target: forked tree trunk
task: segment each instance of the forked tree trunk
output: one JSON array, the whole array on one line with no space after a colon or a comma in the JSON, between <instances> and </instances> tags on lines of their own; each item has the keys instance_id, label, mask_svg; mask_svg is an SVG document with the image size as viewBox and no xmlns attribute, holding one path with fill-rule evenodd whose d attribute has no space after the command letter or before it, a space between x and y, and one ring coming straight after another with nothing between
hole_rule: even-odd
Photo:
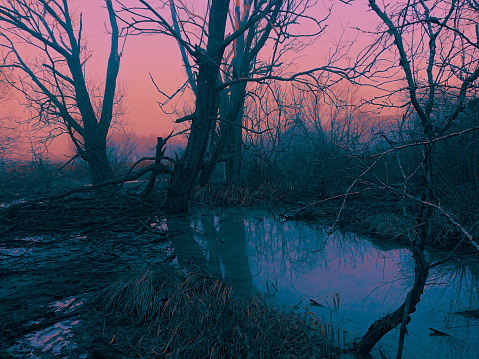
<instances>
[{"instance_id":1,"label":"forked tree trunk","mask_svg":"<svg viewBox=\"0 0 479 359\"><path fill-rule=\"evenodd\" d=\"M207 143L214 130L214 124L218 111L218 94L216 90L219 68L225 50L223 42L229 5L229 0L212 0L209 21L209 33L206 53L199 50L197 54L198 72L196 106L195 116L192 120L189 139L184 154L175 166L168 190L166 208L167 213L178 213L187 212L189 196L193 187L196 182L198 175L204 164L204 157Z\"/></svg>"},{"instance_id":2,"label":"forked tree trunk","mask_svg":"<svg viewBox=\"0 0 479 359\"><path fill-rule=\"evenodd\" d=\"M227 183L232 184L238 181L241 167L242 143L243 115L243 110L246 94L246 87L247 81L239 81L223 91L224 98L220 110L221 123L220 130L220 137L218 141L208 157L200 175L199 182L200 185L205 185L209 182L212 173L219 159L223 156L229 158L226 165ZM255 60L258 53L264 46L273 28L273 24L277 21L283 1L269 2L272 7L269 13L267 26L258 32L257 23L253 24L249 27L248 31L241 34L235 39L234 50L234 58L231 63L232 71L229 78L237 80L250 77L253 61ZM238 1L235 8L235 28L238 29L250 20L247 15L248 9L243 15Z\"/></svg>"},{"instance_id":3,"label":"forked tree trunk","mask_svg":"<svg viewBox=\"0 0 479 359\"><path fill-rule=\"evenodd\" d=\"M225 46L236 40L236 49L238 53L233 65L238 68L233 78L240 79L250 74L250 65L267 41L275 23L278 18L283 1L265 2L255 3L259 10L263 4L268 4L261 15L255 15L257 22L268 13L267 26L259 31L255 23L251 24L246 32L237 27L238 33L225 42L225 28L229 5L229 0L211 0L208 33L208 42L206 52L197 47L194 56L195 60L198 65L198 75L196 99L196 110L192 120L190 135L186 149L179 163L175 165L174 173L171 180L167 198L167 212L173 213L184 212L188 210L188 197L201 170L200 184L207 182L230 137L229 132L238 118L238 114L244 103L246 82L240 81L231 87L231 108L225 113L220 113L222 119L227 121L225 131L221 131L220 139L213 149L205 156L207 142L213 143L212 138L215 132L219 103L219 89L217 85L219 71L224 55ZM239 17L237 17L239 27L241 15L238 1L235 10ZM242 146L239 141L235 146ZM246 23L252 19L245 19ZM237 151L236 156L241 153Z\"/></svg>"}]
</instances>

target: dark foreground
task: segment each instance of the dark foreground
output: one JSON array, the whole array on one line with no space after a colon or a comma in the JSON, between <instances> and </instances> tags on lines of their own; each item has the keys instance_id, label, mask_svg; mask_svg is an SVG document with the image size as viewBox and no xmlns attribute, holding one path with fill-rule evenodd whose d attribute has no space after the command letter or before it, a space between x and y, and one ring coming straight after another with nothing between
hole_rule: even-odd
<instances>
[{"instance_id":1,"label":"dark foreground","mask_svg":"<svg viewBox=\"0 0 479 359\"><path fill-rule=\"evenodd\" d=\"M108 216L108 207L103 208L102 214L84 216L83 222L78 218L89 209L78 204L50 210L59 211L56 218L50 216L48 221L31 221L31 231L26 230L28 215L19 215L17 230L5 231L1 239L0 288L0 358L48 358L52 357L77 358L235 358L322 358L335 357L338 351L323 340L323 329L312 317L285 312L270 305L260 296L237 296L229 286L199 269L179 272L161 243L174 238L175 234L161 231L152 224L159 220L152 209L141 211L150 215L140 219L139 212L116 205L116 215ZM47 216L49 210L37 212Z\"/></svg>"},{"instance_id":2,"label":"dark foreground","mask_svg":"<svg viewBox=\"0 0 479 359\"><path fill-rule=\"evenodd\" d=\"M218 279L218 274L204 269L196 263L181 263L182 272L178 272L178 260L164 244L169 241L175 243L183 232L180 225L164 228L160 225L164 216L158 209L160 203L144 203L130 193L119 193L114 196L78 196L38 202L0 210L0 330L0 358L48 358L52 357L79 358L232 358L319 358L338 357L339 350L327 341L332 329L313 316L286 312L271 305L261 296L240 296ZM267 204L265 211L270 211L269 206L281 203L283 219L310 220L333 218L334 225L348 225L356 231L362 230L379 238L385 237L404 243L404 235L412 223L386 211L374 212L369 208L347 208L342 211L341 222L334 222L340 204L322 201L312 205L286 199L283 194L270 189L251 194L246 191L226 191L200 194L201 202L213 205L238 205ZM285 203L296 205L295 209L288 208ZM469 252L465 246L463 254Z\"/></svg>"}]
</instances>

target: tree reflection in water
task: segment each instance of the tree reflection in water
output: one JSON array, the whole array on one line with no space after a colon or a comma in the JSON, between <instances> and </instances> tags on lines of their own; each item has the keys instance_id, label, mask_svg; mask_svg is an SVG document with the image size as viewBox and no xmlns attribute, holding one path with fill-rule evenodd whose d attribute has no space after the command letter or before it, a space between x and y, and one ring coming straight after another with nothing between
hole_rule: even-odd
<instances>
[{"instance_id":1,"label":"tree reflection in water","mask_svg":"<svg viewBox=\"0 0 479 359\"><path fill-rule=\"evenodd\" d=\"M335 232L329 235L323 226L291 221L280 221L267 210L255 209L198 209L191 212L190 217L169 217L168 230L182 230L185 234L174 239L171 244L181 263L201 267L208 272L232 284L238 292L250 293L251 288L270 294L272 302L302 311L307 310L362 337L373 321L401 306L414 282L414 261L410 249L393 247L365 239L349 233ZM479 358L479 329L477 320L451 313L479 308L478 291L478 267L457 262L449 262L440 266L432 268L416 312L412 314L405 342L404 357L439 358ZM380 346L372 351L373 356L380 350L394 357L400 332L396 328L380 341ZM426 254L426 259L430 263L441 259L441 254ZM446 333L451 336L430 336L430 328ZM311 299L323 306L310 306Z\"/></svg>"},{"instance_id":2,"label":"tree reflection in water","mask_svg":"<svg viewBox=\"0 0 479 359\"><path fill-rule=\"evenodd\" d=\"M189 265L197 266L208 273L229 283L236 290L244 294L250 294L252 290L252 280L246 246L244 218L235 210L217 212L210 210L197 211L190 217L170 217L167 222L169 231L178 230L185 234L175 239L173 247L178 256L179 261Z\"/></svg>"}]
</instances>

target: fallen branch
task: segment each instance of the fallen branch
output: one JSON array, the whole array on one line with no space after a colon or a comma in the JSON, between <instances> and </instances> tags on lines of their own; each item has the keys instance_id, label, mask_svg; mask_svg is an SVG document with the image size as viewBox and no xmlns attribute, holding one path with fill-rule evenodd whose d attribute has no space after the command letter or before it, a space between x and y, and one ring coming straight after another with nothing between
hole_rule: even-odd
<instances>
[{"instance_id":1,"label":"fallen branch","mask_svg":"<svg viewBox=\"0 0 479 359\"><path fill-rule=\"evenodd\" d=\"M40 202L51 201L64 198L72 194L91 191L100 188L117 184L123 184L123 183L135 180L141 177L145 174L149 172L155 171L159 173L167 173L171 174L172 170L163 165L152 164L143 168L136 172L132 173L131 170L124 176L123 175L112 179L93 184L76 187L60 193L52 195L40 197L31 201L27 201L10 205L0 210L0 216L5 214L11 211L30 206L39 204ZM142 160L156 159L156 157L144 158ZM139 163L139 160L135 165Z\"/></svg>"},{"instance_id":2,"label":"fallen branch","mask_svg":"<svg viewBox=\"0 0 479 359\"><path fill-rule=\"evenodd\" d=\"M435 209L439 211L441 215L445 216L450 223L454 226L458 228L461 233L465 236L471 245L473 245L479 252L479 245L474 239L472 235L457 221L453 218L454 217L439 205L415 197L407 193L403 193L398 191L392 187L386 184L382 183L382 188L386 189L403 197L430 207ZM458 247L457 245L455 249Z\"/></svg>"}]
</instances>

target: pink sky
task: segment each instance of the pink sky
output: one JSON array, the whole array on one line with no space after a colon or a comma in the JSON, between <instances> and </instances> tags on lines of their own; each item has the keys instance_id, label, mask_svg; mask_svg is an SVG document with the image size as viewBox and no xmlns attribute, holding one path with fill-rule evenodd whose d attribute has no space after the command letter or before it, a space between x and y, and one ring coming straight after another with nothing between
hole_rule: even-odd
<instances>
[{"instance_id":1,"label":"pink sky","mask_svg":"<svg viewBox=\"0 0 479 359\"><path fill-rule=\"evenodd\" d=\"M128 85L127 104L130 109L129 116L136 132L143 134L154 133L160 135L165 135L173 129L172 119L162 113L158 105L158 101L164 101L165 97L158 93L150 79L149 72L153 75L157 83L163 92L171 94L186 81L186 74L182 67L180 52L175 41L165 36L158 35L154 36L131 36L127 39L120 67L119 82ZM80 7L84 18L84 30L90 47L94 53L89 69L95 66L100 76L104 77L108 55L108 46L109 37L106 33L105 28L107 13L102 0L89 0L82 3ZM328 34L324 36L324 42L339 37L342 28L358 26L367 28L372 22L376 22L375 14L367 10L367 1L357 1L352 5L345 5L339 1L335 1L333 12L329 22ZM299 70L305 70L309 66L317 66L326 53L326 46L312 46L307 53L301 54L303 64ZM332 5L332 1L316 4L314 13L307 14L320 18L324 17L325 7Z\"/></svg>"},{"instance_id":2,"label":"pink sky","mask_svg":"<svg viewBox=\"0 0 479 359\"><path fill-rule=\"evenodd\" d=\"M158 101L164 101L165 97L158 93L150 78L150 72L161 90L167 94L171 94L186 81L186 74L182 66L181 57L176 41L163 35L151 35L147 36L129 36L126 42L120 66L119 85L127 87L126 105L129 110L128 116L129 122L134 131L140 135L165 136L174 129L174 119L164 114L158 106ZM324 60L332 43L340 37L344 28L348 32L346 38L354 39L358 31L351 29L357 27L371 29L371 25L377 23L376 15L369 11L366 0L357 0L351 5L346 5L337 0L333 1L325 1L317 4L307 15L322 19L326 14L326 8L334 4L333 12L328 21L328 27L321 41L299 54L295 54L298 58L295 62L298 71L303 71L324 64ZM87 64L87 72L95 74L100 82L104 80L109 50L110 36L106 33L109 26L104 0L86 0L82 1L71 2L71 10L75 10L73 16L78 16L80 11L83 15L83 35L87 40L92 55ZM70 146L67 138L54 142L50 150L55 153L65 153ZM366 46L365 42L355 41L355 49L360 50ZM202 8L198 4L205 3L205 0L195 1L196 8ZM138 3L133 0L126 0L130 3ZM120 7L114 3L115 10ZM183 100L187 101L188 97L184 96ZM188 4L192 0L184 0Z\"/></svg>"},{"instance_id":3,"label":"pink sky","mask_svg":"<svg viewBox=\"0 0 479 359\"><path fill-rule=\"evenodd\" d=\"M120 67L119 84L127 87L128 91L126 99L127 105L130 110L128 116L136 132L143 134L155 133L162 136L171 130L171 121L159 110L158 101L165 100L157 91L150 78L149 73L153 75L157 83L165 93L172 93L184 80L185 76L181 66L181 57L175 41L164 36L129 36L126 41ZM109 26L107 19L107 12L103 1L91 0L83 3L80 8L83 13L85 34L87 35L88 43L94 54L88 69L98 71L98 75L104 78L109 51L109 44L110 38L106 31L105 25Z\"/></svg>"}]
</instances>

